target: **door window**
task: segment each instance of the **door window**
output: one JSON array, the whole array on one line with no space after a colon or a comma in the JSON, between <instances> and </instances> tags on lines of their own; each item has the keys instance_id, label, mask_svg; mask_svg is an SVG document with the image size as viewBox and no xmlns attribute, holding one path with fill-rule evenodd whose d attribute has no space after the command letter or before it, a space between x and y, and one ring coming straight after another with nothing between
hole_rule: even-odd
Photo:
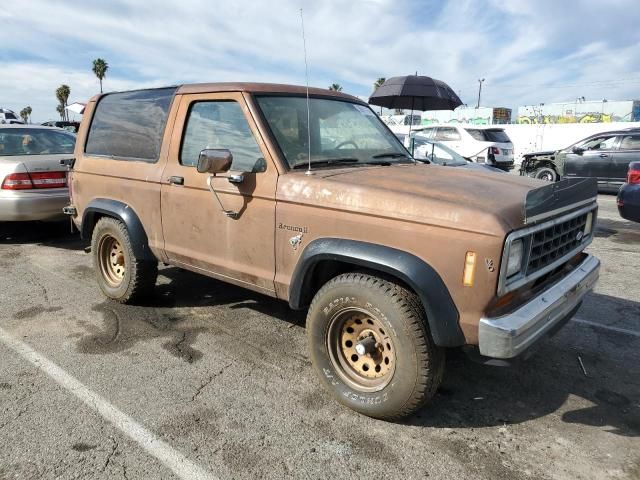
<instances>
[{"instance_id":1,"label":"door window","mask_svg":"<svg viewBox=\"0 0 640 480\"><path fill-rule=\"evenodd\" d=\"M617 136L603 136L589 140L582 145L583 150L612 150L615 144Z\"/></svg>"},{"instance_id":2,"label":"door window","mask_svg":"<svg viewBox=\"0 0 640 480\"><path fill-rule=\"evenodd\" d=\"M622 139L619 149L622 150L640 150L640 135L625 135Z\"/></svg>"},{"instance_id":3,"label":"door window","mask_svg":"<svg viewBox=\"0 0 640 480\"><path fill-rule=\"evenodd\" d=\"M460 135L456 128L450 127L439 127L435 136L434 141L456 141L461 139Z\"/></svg>"},{"instance_id":4,"label":"door window","mask_svg":"<svg viewBox=\"0 0 640 480\"><path fill-rule=\"evenodd\" d=\"M266 170L266 163L240 106L236 101L224 101L202 101L194 102L189 110L180 156L180 164L187 166L193 166L197 164L200 152L205 149L228 149L233 157L232 170L248 172L260 172Z\"/></svg>"}]
</instances>

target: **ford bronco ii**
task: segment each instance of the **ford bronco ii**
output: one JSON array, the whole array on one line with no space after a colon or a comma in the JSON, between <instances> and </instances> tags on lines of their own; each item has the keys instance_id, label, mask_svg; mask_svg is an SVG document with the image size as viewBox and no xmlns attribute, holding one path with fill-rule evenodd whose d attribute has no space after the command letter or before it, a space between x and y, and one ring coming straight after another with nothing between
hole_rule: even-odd
<instances>
[{"instance_id":1,"label":"ford bronco ii","mask_svg":"<svg viewBox=\"0 0 640 480\"><path fill-rule=\"evenodd\" d=\"M214 277L288 302L292 309L308 309L306 326L311 360L322 383L342 404L376 418L395 419L411 414L435 394L444 372L445 348L462 347L487 361L514 358L569 320L597 279L600 261L582 251L591 242L597 211L595 182L566 180L552 185L535 179L415 163L401 143L365 103L349 95L317 89L292 86L248 83L219 83L113 93L96 96L88 103L78 136L70 177L71 203L65 210L90 244L98 283L105 296L119 302L134 302L154 288L160 262Z\"/></svg>"}]
</instances>

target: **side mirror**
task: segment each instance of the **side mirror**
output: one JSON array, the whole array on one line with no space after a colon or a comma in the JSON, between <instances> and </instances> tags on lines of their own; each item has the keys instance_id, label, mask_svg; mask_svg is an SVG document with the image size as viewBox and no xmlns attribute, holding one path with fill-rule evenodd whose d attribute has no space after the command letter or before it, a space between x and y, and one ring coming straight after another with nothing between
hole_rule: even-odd
<instances>
[{"instance_id":1,"label":"side mirror","mask_svg":"<svg viewBox=\"0 0 640 480\"><path fill-rule=\"evenodd\" d=\"M232 164L233 157L231 153L228 149L205 149L200 152L197 165L197 171L200 173L207 173L214 174L226 172L229 170Z\"/></svg>"},{"instance_id":2,"label":"side mirror","mask_svg":"<svg viewBox=\"0 0 640 480\"><path fill-rule=\"evenodd\" d=\"M575 146L574 148L573 146L572 152L578 155L582 155L584 151L585 150L579 147Z\"/></svg>"}]
</instances>

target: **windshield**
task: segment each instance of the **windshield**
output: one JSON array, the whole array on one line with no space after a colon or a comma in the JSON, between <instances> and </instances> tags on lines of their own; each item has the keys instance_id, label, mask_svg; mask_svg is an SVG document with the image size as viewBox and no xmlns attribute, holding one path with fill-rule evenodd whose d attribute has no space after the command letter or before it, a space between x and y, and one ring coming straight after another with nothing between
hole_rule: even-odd
<instances>
[{"instance_id":1,"label":"windshield","mask_svg":"<svg viewBox=\"0 0 640 480\"><path fill-rule=\"evenodd\" d=\"M67 133L46 129L12 128L10 129L0 129L0 156L40 155L49 154L73 154L75 143L75 136Z\"/></svg>"},{"instance_id":2,"label":"windshield","mask_svg":"<svg viewBox=\"0 0 640 480\"><path fill-rule=\"evenodd\" d=\"M442 144L437 142L432 142L426 139L416 136L414 139L414 157L418 160L427 160L435 164L449 166L458 166L467 165L469 162L463 157L453 150Z\"/></svg>"},{"instance_id":3,"label":"windshield","mask_svg":"<svg viewBox=\"0 0 640 480\"><path fill-rule=\"evenodd\" d=\"M479 141L485 141L501 143L507 143L511 141L505 131L500 129L466 129L469 134L475 139Z\"/></svg>"},{"instance_id":4,"label":"windshield","mask_svg":"<svg viewBox=\"0 0 640 480\"><path fill-rule=\"evenodd\" d=\"M410 156L396 137L386 127L369 107L346 101L310 97L309 102L309 109L312 163L324 163L328 165L347 160L350 165L359 164L402 162L410 161ZM306 166L308 161L307 98L299 96L257 96L257 101L271 130L291 168Z\"/></svg>"}]
</instances>

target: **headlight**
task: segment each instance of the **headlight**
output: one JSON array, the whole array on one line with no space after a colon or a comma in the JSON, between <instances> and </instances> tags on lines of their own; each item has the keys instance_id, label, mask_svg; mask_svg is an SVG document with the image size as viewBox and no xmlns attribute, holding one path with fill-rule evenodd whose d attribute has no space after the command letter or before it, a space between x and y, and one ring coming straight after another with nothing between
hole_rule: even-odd
<instances>
[{"instance_id":1,"label":"headlight","mask_svg":"<svg viewBox=\"0 0 640 480\"><path fill-rule=\"evenodd\" d=\"M507 278L512 276L520 272L522 266L523 252L523 241L519 239L512 242L509 249L507 263L507 269L506 274Z\"/></svg>"}]
</instances>

